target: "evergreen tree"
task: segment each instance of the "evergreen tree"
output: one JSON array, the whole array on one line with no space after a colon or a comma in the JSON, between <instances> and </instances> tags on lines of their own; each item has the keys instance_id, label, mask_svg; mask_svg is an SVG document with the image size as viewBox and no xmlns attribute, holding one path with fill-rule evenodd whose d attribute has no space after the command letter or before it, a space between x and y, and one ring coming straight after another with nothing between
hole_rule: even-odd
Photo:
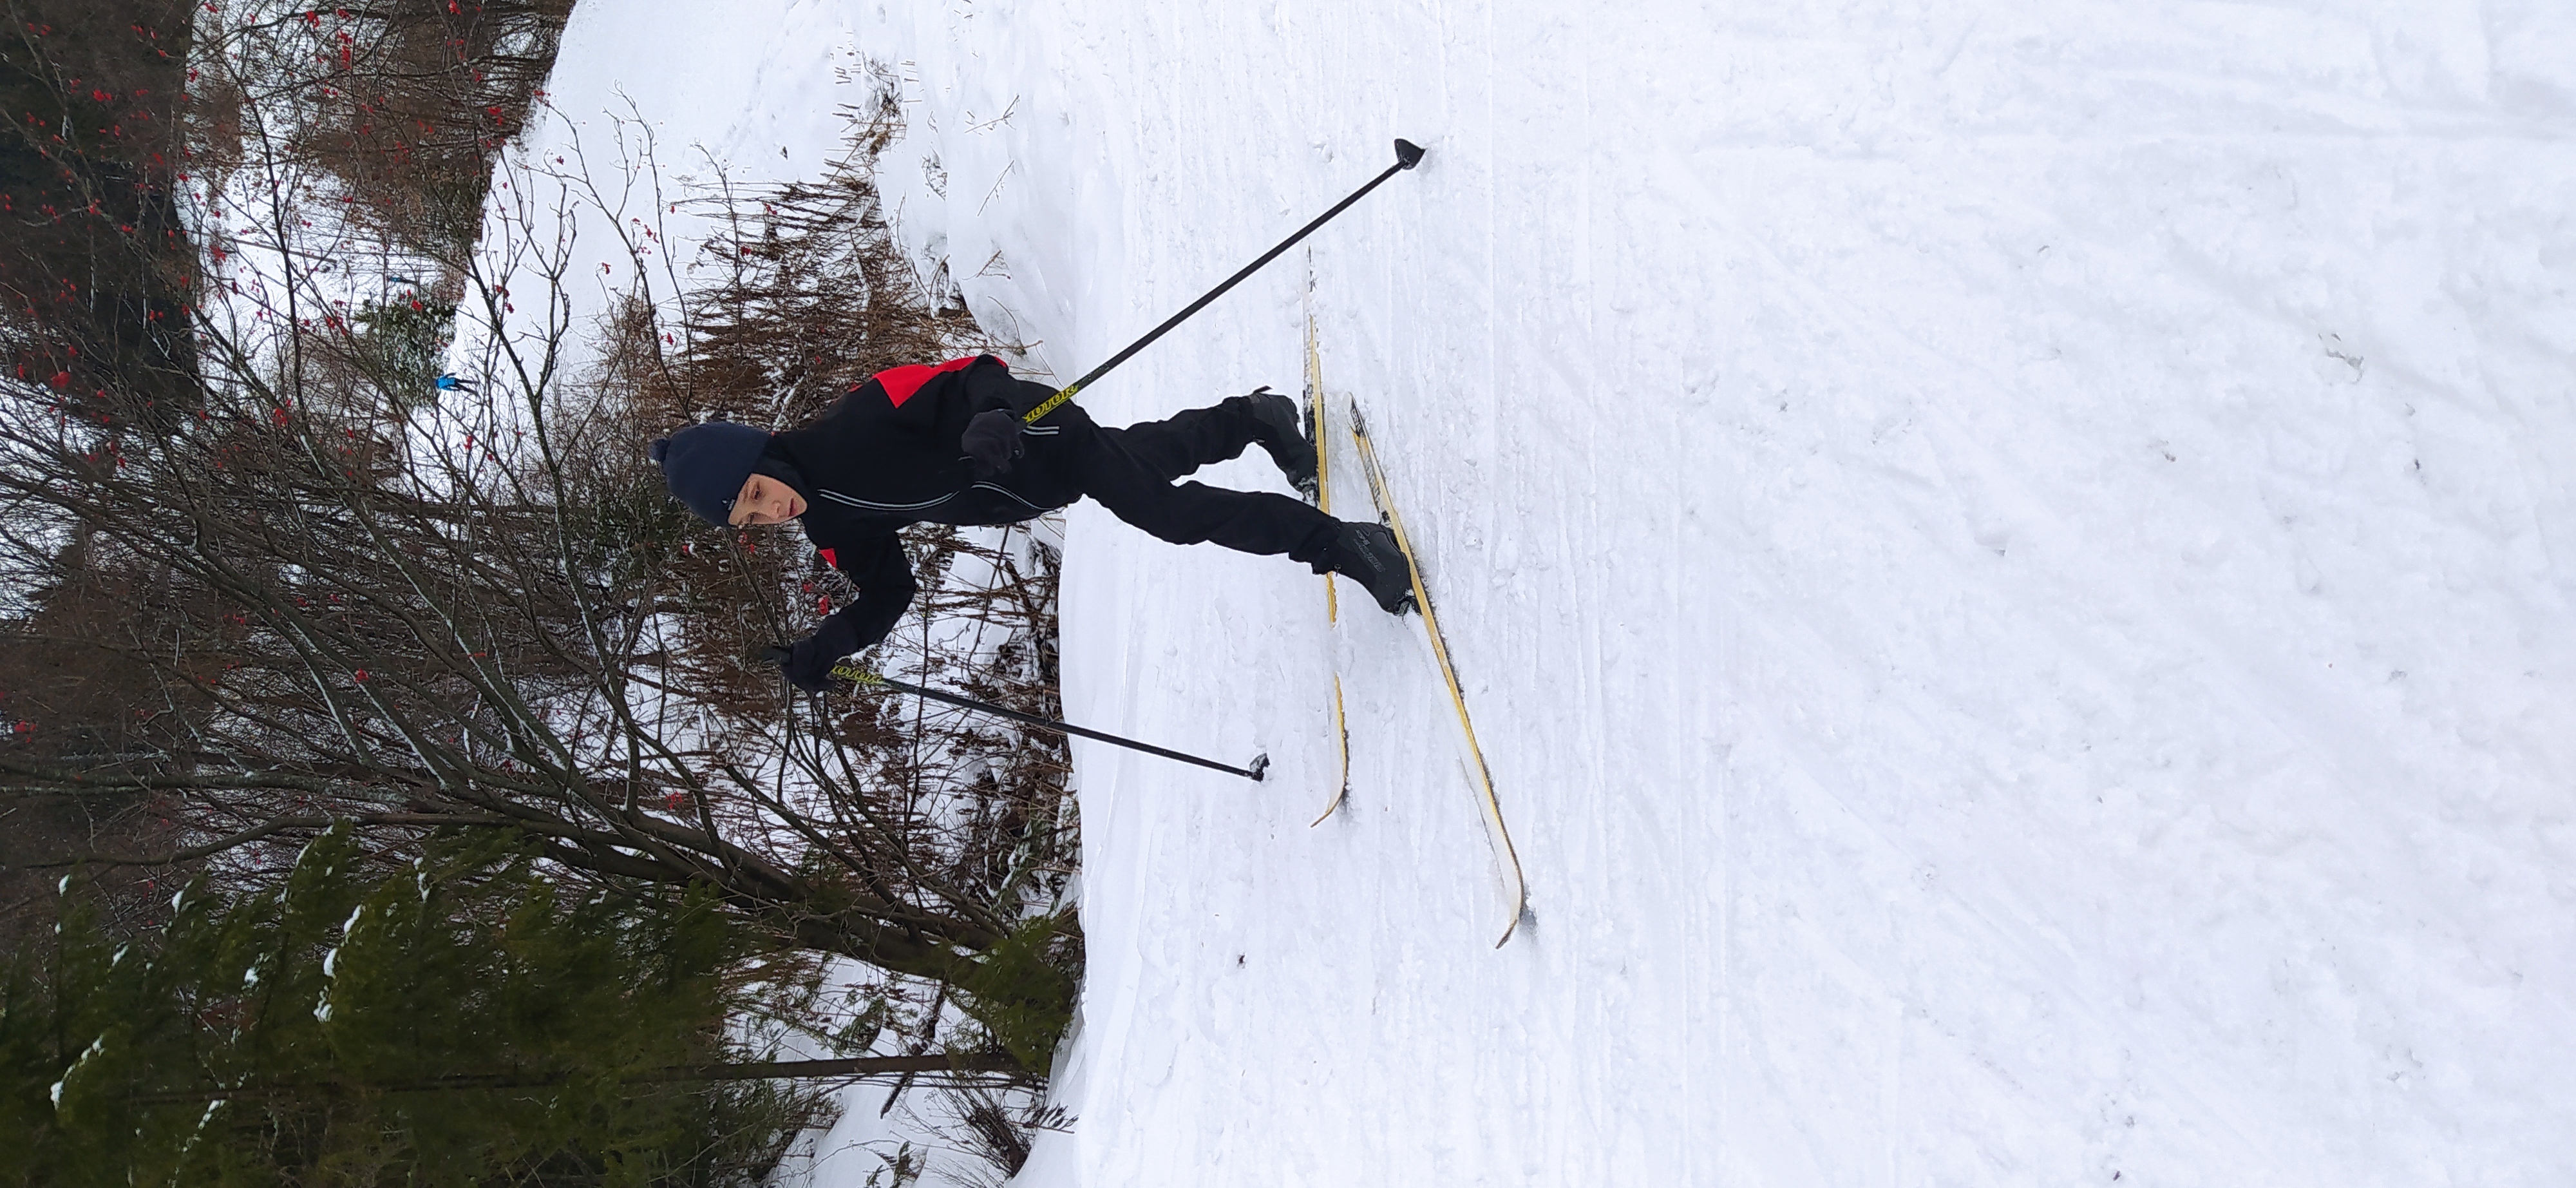
<instances>
[{"instance_id":1,"label":"evergreen tree","mask_svg":"<svg viewBox=\"0 0 2576 1188\"><path fill-rule=\"evenodd\" d=\"M380 864L342 829L308 845L282 889L226 902L196 886L179 895L168 924L145 942L116 948L73 914L49 964L14 970L0 994L0 1132L23 1137L0 1152L0 1182L24 1184L735 1184L757 1179L807 1116L809 1104L762 1081L706 1083L670 1077L670 1071L719 1059L723 1020L746 992L732 930L703 894L623 887L573 900L559 894L513 837L439 838L413 863Z\"/></svg>"}]
</instances>

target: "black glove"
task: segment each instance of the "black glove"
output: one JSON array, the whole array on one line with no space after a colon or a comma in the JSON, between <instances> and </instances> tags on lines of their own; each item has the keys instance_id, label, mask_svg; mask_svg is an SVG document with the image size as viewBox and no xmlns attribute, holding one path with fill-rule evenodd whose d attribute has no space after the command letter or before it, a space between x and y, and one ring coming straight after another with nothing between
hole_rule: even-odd
<instances>
[{"instance_id":1,"label":"black glove","mask_svg":"<svg viewBox=\"0 0 2576 1188\"><path fill-rule=\"evenodd\" d=\"M836 662L859 649L855 627L843 621L839 615L827 619L816 632L789 648L769 648L766 659L779 664L790 681L806 692L819 695L827 690L830 670Z\"/></svg>"},{"instance_id":2,"label":"black glove","mask_svg":"<svg viewBox=\"0 0 2576 1188\"><path fill-rule=\"evenodd\" d=\"M961 437L961 445L969 461L973 477L979 481L992 479L1009 470L1026 450L1022 434L1024 423L1008 409L991 409L971 418Z\"/></svg>"}]
</instances>

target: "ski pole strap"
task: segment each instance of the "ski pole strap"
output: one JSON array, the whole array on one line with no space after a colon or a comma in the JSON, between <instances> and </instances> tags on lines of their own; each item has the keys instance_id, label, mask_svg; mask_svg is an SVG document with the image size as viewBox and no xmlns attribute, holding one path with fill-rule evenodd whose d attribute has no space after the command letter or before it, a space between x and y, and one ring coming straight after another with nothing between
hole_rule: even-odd
<instances>
[{"instance_id":1,"label":"ski pole strap","mask_svg":"<svg viewBox=\"0 0 2576 1188\"><path fill-rule=\"evenodd\" d=\"M1249 768L1234 766L977 700L896 680L846 662L834 665L829 674L863 685L884 688L998 716L1048 730L1083 737L1232 774L1260 782L1269 762L1266 755L1257 756Z\"/></svg>"},{"instance_id":2,"label":"ski pole strap","mask_svg":"<svg viewBox=\"0 0 2576 1188\"><path fill-rule=\"evenodd\" d=\"M831 668L829 675L849 680L857 684L883 687L888 684L887 680L878 674L858 666L846 663L838 663Z\"/></svg>"},{"instance_id":3,"label":"ski pole strap","mask_svg":"<svg viewBox=\"0 0 2576 1188\"><path fill-rule=\"evenodd\" d=\"M1023 415L1022 419L1025 424L1033 424L1071 399L1083 385L1078 383L1058 391Z\"/></svg>"}]
</instances>

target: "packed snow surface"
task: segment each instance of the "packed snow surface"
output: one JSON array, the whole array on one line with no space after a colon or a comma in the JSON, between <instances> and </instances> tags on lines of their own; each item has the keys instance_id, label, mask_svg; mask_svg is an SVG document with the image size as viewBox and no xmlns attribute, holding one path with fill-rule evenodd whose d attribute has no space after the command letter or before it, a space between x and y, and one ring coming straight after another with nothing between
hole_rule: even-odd
<instances>
[{"instance_id":1,"label":"packed snow surface","mask_svg":"<svg viewBox=\"0 0 2576 1188\"><path fill-rule=\"evenodd\" d=\"M1074 720L1272 770L1263 784L1078 743L1090 971L1055 1090L1076 1123L1044 1138L1021 1184L2564 1184L2576 1177L2576 650L2576 220L2576 9L2558 1L1852 3L1110 3L594 2L580 8L555 89L569 112L625 89L666 134L786 177L818 160L855 54L897 66L912 126L885 173L907 237L946 259L984 321L1069 381L1385 166L1400 135L1430 158L1080 398L1106 424L1153 418L1261 384L1297 388L1311 307L1325 387L1366 411L1435 596L1528 881L1530 914L1497 950L1504 909L1444 695L1419 644L1346 585L1336 631L1320 580L1284 560L1162 544L1086 503L1071 513L1065 593L1065 709ZM1349 698L1350 801L1317 827L1336 769L1328 706L1337 668ZM1258 452L1201 478L1284 490ZM860 1184L874 1160L819 1162L818 1182ZM1337 507L1367 506L1341 452Z\"/></svg>"}]
</instances>

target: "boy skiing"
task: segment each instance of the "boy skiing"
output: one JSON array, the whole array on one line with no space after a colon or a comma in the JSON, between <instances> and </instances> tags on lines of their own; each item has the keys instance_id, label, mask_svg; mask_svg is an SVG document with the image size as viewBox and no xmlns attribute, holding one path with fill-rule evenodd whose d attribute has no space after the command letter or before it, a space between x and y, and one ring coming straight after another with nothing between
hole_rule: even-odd
<instances>
[{"instance_id":1,"label":"boy skiing","mask_svg":"<svg viewBox=\"0 0 2576 1188\"><path fill-rule=\"evenodd\" d=\"M808 692L822 692L833 662L880 641L909 605L917 589L897 532L912 523L997 524L1024 520L1090 495L1121 519L1173 544L1210 542L1250 553L1275 554L1357 580L1391 614L1412 604L1411 573L1388 528L1336 520L1305 502L1275 493L1234 491L1179 480L1205 465L1237 457L1250 444L1260 444L1295 486L1312 491L1317 461L1293 400L1265 390L1123 429L1097 426L1079 406L1066 402L1030 424L1022 416L1055 393L1047 385L1015 379L998 357L978 356L884 371L855 387L826 413L802 428L774 434L728 421L689 426L651 445L672 494L710 525L739 527L799 521L823 558L858 584L859 597L786 652L785 675Z\"/></svg>"}]
</instances>

